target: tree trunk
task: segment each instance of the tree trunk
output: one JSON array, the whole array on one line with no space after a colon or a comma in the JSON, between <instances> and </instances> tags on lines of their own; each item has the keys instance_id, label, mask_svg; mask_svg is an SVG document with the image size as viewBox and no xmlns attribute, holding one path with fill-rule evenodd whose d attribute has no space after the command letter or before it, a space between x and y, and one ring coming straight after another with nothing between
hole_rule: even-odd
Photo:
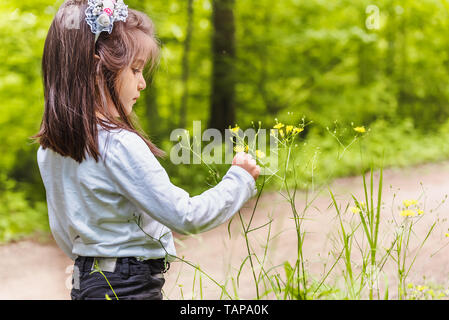
<instances>
[{"instance_id":1,"label":"tree trunk","mask_svg":"<svg viewBox=\"0 0 449 320\"><path fill-rule=\"evenodd\" d=\"M189 91L188 83L190 71L189 58L193 28L193 0L188 0L187 16L188 20L187 24L186 37L184 43L184 53L182 63L182 75L183 91L181 99L180 111L179 128L186 128L186 123L187 107Z\"/></svg>"},{"instance_id":2,"label":"tree trunk","mask_svg":"<svg viewBox=\"0 0 449 320\"><path fill-rule=\"evenodd\" d=\"M212 82L210 108L209 128L214 128L220 130L223 134L225 129L235 124L235 69L234 65L235 57L235 24L233 10L234 10L235 0L213 0L213 8L212 21L213 27L212 50Z\"/></svg>"}]
</instances>

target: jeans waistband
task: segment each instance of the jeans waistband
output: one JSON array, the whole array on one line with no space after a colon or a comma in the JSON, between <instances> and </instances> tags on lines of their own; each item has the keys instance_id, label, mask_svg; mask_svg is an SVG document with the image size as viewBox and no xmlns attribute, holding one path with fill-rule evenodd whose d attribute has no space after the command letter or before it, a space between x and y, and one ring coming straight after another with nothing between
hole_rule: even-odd
<instances>
[{"instance_id":1,"label":"jeans waistband","mask_svg":"<svg viewBox=\"0 0 449 320\"><path fill-rule=\"evenodd\" d=\"M140 261L133 257L108 258L104 257L86 257L80 256L75 260L75 264L81 272L92 272L95 268L95 262L99 269L106 272L113 272L120 271L121 273L132 274L136 274L147 271L151 271L151 274L166 273L171 265L164 258L158 259L151 259Z\"/></svg>"}]
</instances>

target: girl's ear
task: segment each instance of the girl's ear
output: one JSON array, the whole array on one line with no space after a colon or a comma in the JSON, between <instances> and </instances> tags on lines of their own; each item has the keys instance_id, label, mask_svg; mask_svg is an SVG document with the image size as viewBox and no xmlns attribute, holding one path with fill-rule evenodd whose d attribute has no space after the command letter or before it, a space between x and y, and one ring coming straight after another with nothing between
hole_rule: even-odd
<instances>
[{"instance_id":1,"label":"girl's ear","mask_svg":"<svg viewBox=\"0 0 449 320\"><path fill-rule=\"evenodd\" d=\"M100 60L100 57L96 54L95 53L94 57L96 60Z\"/></svg>"}]
</instances>

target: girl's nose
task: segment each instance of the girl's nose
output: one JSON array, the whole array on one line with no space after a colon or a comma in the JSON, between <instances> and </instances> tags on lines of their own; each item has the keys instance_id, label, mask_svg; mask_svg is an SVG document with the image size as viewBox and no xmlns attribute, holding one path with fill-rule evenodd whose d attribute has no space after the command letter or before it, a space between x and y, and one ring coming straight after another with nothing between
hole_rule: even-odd
<instances>
[{"instance_id":1,"label":"girl's nose","mask_svg":"<svg viewBox=\"0 0 449 320\"><path fill-rule=\"evenodd\" d=\"M146 87L146 82L144 78L142 77L144 76L142 76L139 82L138 86L138 90L141 91L145 89Z\"/></svg>"}]
</instances>

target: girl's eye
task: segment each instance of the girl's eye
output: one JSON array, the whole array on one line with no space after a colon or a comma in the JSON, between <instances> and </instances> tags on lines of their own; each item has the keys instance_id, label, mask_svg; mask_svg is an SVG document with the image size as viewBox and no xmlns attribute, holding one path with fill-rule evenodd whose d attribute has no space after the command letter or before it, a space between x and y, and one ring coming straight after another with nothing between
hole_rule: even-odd
<instances>
[{"instance_id":1,"label":"girl's eye","mask_svg":"<svg viewBox=\"0 0 449 320\"><path fill-rule=\"evenodd\" d=\"M138 69L132 69L133 73L136 74L140 72L140 70Z\"/></svg>"}]
</instances>

